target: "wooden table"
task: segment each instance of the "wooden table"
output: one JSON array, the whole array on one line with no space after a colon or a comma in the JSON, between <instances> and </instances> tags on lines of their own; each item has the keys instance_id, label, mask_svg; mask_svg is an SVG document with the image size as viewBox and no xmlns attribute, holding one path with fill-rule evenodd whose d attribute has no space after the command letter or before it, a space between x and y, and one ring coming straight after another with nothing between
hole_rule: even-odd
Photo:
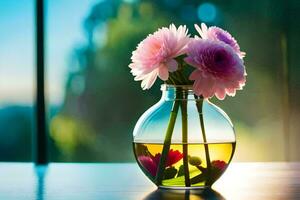
<instances>
[{"instance_id":1,"label":"wooden table","mask_svg":"<svg viewBox=\"0 0 300 200\"><path fill-rule=\"evenodd\" d=\"M169 199L176 200L184 199L197 200L210 199L217 200L222 199L235 200L280 200L287 200L300 199L300 163L233 163L226 172L213 186L214 190L210 191L158 190L142 173L135 163L121 164L74 164L56 163L50 164L46 167L41 166L37 167L29 163L0 163L0 200L20 199L31 200L35 199L40 200L78 200L102 200L130 200L143 199L150 200Z\"/></svg>"}]
</instances>

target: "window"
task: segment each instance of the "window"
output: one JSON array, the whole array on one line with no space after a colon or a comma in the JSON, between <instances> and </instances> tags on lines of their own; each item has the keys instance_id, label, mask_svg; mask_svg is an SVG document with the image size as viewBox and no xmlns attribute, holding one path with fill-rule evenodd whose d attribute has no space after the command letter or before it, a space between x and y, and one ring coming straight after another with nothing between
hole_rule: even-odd
<instances>
[{"instance_id":1,"label":"window","mask_svg":"<svg viewBox=\"0 0 300 200\"><path fill-rule=\"evenodd\" d=\"M300 140L298 123L299 109L299 61L296 57L299 31L295 19L300 16L296 11L299 6L295 0L286 2L266 0L258 1L243 1L235 0L228 2L215 0L207 1L198 1L164 0L160 1L136 0L111 1L107 0L84 0L79 3L69 0L60 1L59 0L45 1L47 10L46 21L46 91L49 137L50 161L75 161L124 162L133 160L131 141L133 128L139 116L160 98L159 82L150 91L142 91L138 82L134 82L128 68L132 51L143 38L161 26L167 26L171 23L188 25L190 32L194 34L193 24L203 21L210 25L217 25L231 32L239 42L243 51L248 52L245 60L248 74L246 87L243 92L238 92L235 98L227 98L223 101L212 100L229 114L235 126L238 140L237 150L234 159L241 161L266 161L299 160L296 141ZM0 60L0 124L0 150L0 160L30 160L30 150L33 115L32 107L33 103L35 74L33 58L34 47L33 36L35 31L33 20L34 2L24 0L17 4L13 1L0 2L1 19L0 17L0 27L5 28L1 31Z\"/></svg>"}]
</instances>

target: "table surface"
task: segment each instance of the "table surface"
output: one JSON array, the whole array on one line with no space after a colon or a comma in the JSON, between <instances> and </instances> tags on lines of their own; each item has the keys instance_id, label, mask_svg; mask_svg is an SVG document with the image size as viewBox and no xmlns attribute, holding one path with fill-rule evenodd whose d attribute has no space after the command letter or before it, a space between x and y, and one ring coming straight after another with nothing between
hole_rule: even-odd
<instances>
[{"instance_id":1,"label":"table surface","mask_svg":"<svg viewBox=\"0 0 300 200\"><path fill-rule=\"evenodd\" d=\"M36 166L30 163L0 163L0 199L29 199L46 200L53 199L58 200L79 199L88 200L99 199L112 200L130 200L141 199L150 200L171 199L178 200L182 199L199 200L209 199L218 200L223 199L236 200L255 200L260 199L269 200L287 200L300 199L300 163L232 163L224 174L213 186L213 190L209 191L159 190L148 180L134 163L120 164L104 164L54 163L47 166Z\"/></svg>"}]
</instances>

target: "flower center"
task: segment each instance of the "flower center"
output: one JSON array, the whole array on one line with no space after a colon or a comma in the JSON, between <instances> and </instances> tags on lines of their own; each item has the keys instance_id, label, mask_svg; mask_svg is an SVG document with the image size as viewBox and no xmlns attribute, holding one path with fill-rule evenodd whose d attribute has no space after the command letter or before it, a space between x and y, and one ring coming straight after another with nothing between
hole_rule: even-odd
<instances>
[{"instance_id":1,"label":"flower center","mask_svg":"<svg viewBox=\"0 0 300 200\"><path fill-rule=\"evenodd\" d=\"M213 53L211 58L210 59L206 61L206 66L207 66L209 71L216 76L220 77L224 77L227 76L231 69L230 70L231 62L230 57L227 52L223 49L219 49Z\"/></svg>"},{"instance_id":2,"label":"flower center","mask_svg":"<svg viewBox=\"0 0 300 200\"><path fill-rule=\"evenodd\" d=\"M214 64L213 66L214 70L219 71L224 71L222 70L226 69L226 65L228 64L228 58L227 54L224 50L220 50L216 52L214 56Z\"/></svg>"}]
</instances>

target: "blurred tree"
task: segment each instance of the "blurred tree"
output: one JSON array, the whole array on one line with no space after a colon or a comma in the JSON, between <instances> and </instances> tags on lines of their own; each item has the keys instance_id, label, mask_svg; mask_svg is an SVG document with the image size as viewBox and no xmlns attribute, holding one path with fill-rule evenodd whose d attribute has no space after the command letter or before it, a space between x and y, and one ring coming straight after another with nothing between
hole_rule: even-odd
<instances>
[{"instance_id":1,"label":"blurred tree","mask_svg":"<svg viewBox=\"0 0 300 200\"><path fill-rule=\"evenodd\" d=\"M0 109L0 152L0 161L30 161L32 156L30 149L28 152L28 146L30 146L32 138L31 134L32 130L32 125L33 111L31 107L19 106L11 106L4 108Z\"/></svg>"},{"instance_id":2,"label":"blurred tree","mask_svg":"<svg viewBox=\"0 0 300 200\"><path fill-rule=\"evenodd\" d=\"M86 144L86 148L90 148L93 152L94 159L101 161L127 161L133 159L131 149L127 147L131 144L132 131L135 122L146 107L154 103L157 99L157 95L150 94L146 95L140 90L139 85L133 82L129 70L128 65L130 60L131 52L135 47L138 42L148 34L166 22L162 16L157 20L153 20L154 12L153 4L147 2L136 5L126 4L113 5L110 10L110 13L104 16L98 13L111 6L109 1L103 1L93 7L91 13L84 23L89 40L89 44L76 51L74 59L77 59L77 68L71 72L67 83L65 103L60 115L71 116L74 120L81 121L96 133L97 137L95 145ZM58 128L54 118L51 127L56 130L52 136L56 142L69 143L68 138L63 137L63 127L68 125L60 122L61 128ZM80 148L80 140L76 138L72 144L72 148ZM75 129L71 129L68 133L73 138L79 137L75 132L79 131ZM96 45L97 33L103 36L101 44ZM85 158L74 153L72 159L81 160ZM88 131L82 130L84 134L89 135ZM60 148L63 152L68 151L64 148ZM68 120L72 120L69 116Z\"/></svg>"},{"instance_id":3,"label":"blurred tree","mask_svg":"<svg viewBox=\"0 0 300 200\"><path fill-rule=\"evenodd\" d=\"M199 8L202 4L198 1L164 0L153 0L133 1L129 3L122 1L112 1L104 0L93 6L89 15L83 23L88 43L80 48L75 50L66 86L66 94L63 107L59 114L51 122L52 138L60 153L56 160L65 160L64 156L68 155L68 160L79 161L112 161L116 162L133 160L132 150L130 146L134 124L142 113L159 99L160 94L159 87L161 82L157 82L152 89L146 92L142 91L138 82L134 82L128 66L132 52L141 40L161 26L167 26L171 23L188 25L191 34L194 34L193 24L198 23L202 13L199 13ZM215 18L207 24L218 25L230 31L240 43L242 50L247 52L246 63L248 75L247 84L243 92L238 92L236 97L217 102L232 118L236 127L239 140L237 159L258 160L284 160L283 122L282 115L283 111L281 93L284 89L282 85L282 56L280 39L283 32L282 27L283 9L280 1L270 1L270 0L246 2L236 0L225 2L218 0L213 0L209 5L215 9ZM276 148L275 154L272 150L264 151L265 146L272 143ZM257 150L249 153L248 148ZM209 12L202 7L201 12ZM257 151L265 153L257 154Z\"/></svg>"}]
</instances>

